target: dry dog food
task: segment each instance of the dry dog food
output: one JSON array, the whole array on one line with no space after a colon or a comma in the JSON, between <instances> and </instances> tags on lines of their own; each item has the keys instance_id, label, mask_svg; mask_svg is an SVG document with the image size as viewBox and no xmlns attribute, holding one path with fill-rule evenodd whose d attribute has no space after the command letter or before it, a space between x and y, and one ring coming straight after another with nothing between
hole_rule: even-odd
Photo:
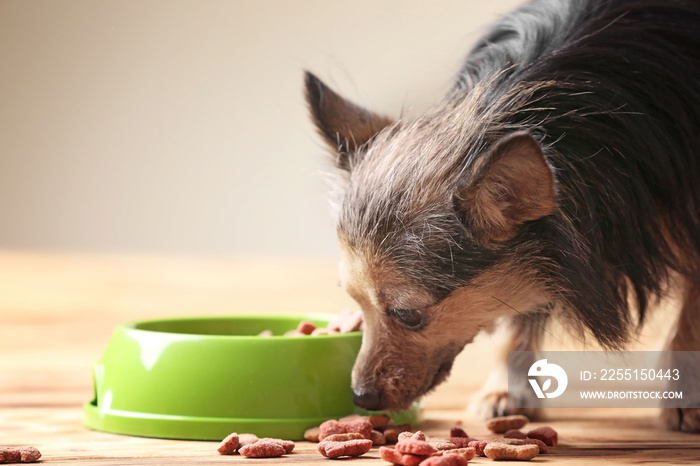
<instances>
[{"instance_id":1,"label":"dry dog food","mask_svg":"<svg viewBox=\"0 0 700 466\"><path fill-rule=\"evenodd\" d=\"M240 455L251 458L266 458L279 457L285 454L286 452L284 447L278 443L270 441L260 440L254 443L245 445L239 448L238 451Z\"/></svg>"},{"instance_id":2,"label":"dry dog food","mask_svg":"<svg viewBox=\"0 0 700 466\"><path fill-rule=\"evenodd\" d=\"M468 465L468 460L462 456L457 454L447 454L439 456L433 456L426 459L419 464L422 466L464 466Z\"/></svg>"},{"instance_id":3,"label":"dry dog food","mask_svg":"<svg viewBox=\"0 0 700 466\"><path fill-rule=\"evenodd\" d=\"M532 439L536 439L541 441L548 446L555 446L558 442L558 435L555 430L548 426L544 426L532 430L527 433L527 437Z\"/></svg>"},{"instance_id":4,"label":"dry dog food","mask_svg":"<svg viewBox=\"0 0 700 466\"><path fill-rule=\"evenodd\" d=\"M455 437L468 438L469 436L462 428L458 427L453 427L450 429L450 433L449 437Z\"/></svg>"},{"instance_id":5,"label":"dry dog food","mask_svg":"<svg viewBox=\"0 0 700 466\"><path fill-rule=\"evenodd\" d=\"M314 442L319 442L319 439L320 427L316 426L308 429L304 432L304 438L309 441Z\"/></svg>"},{"instance_id":6,"label":"dry dog food","mask_svg":"<svg viewBox=\"0 0 700 466\"><path fill-rule=\"evenodd\" d=\"M295 445L294 441L270 438L258 438L256 435L247 433L242 434L232 433L220 442L218 452L223 455L232 455L238 453L243 456L256 458L275 457L290 453L294 450Z\"/></svg>"},{"instance_id":7,"label":"dry dog food","mask_svg":"<svg viewBox=\"0 0 700 466\"><path fill-rule=\"evenodd\" d=\"M548 447L541 441L537 439L532 439L528 438L522 439L506 438L501 439L495 439L491 441L495 442L499 442L508 444L513 445L520 445L533 444L538 446L540 450L539 454L543 454L548 452Z\"/></svg>"},{"instance_id":8,"label":"dry dog food","mask_svg":"<svg viewBox=\"0 0 700 466\"><path fill-rule=\"evenodd\" d=\"M273 438L262 438L257 442L271 442L276 443L282 446L287 454L291 453L294 449L295 448L295 444L293 441Z\"/></svg>"},{"instance_id":9,"label":"dry dog food","mask_svg":"<svg viewBox=\"0 0 700 466\"><path fill-rule=\"evenodd\" d=\"M468 443L468 446L474 448L475 450L476 455L482 457L486 456L484 452L484 448L488 445L489 441L479 440L473 440Z\"/></svg>"},{"instance_id":10,"label":"dry dog food","mask_svg":"<svg viewBox=\"0 0 700 466\"><path fill-rule=\"evenodd\" d=\"M476 440L476 439L469 437L451 437L447 440L451 443L454 444L456 448L465 448L469 447L469 443L472 441Z\"/></svg>"},{"instance_id":11,"label":"dry dog food","mask_svg":"<svg viewBox=\"0 0 700 466\"><path fill-rule=\"evenodd\" d=\"M366 440L371 438L372 425L367 421L363 419L354 419L356 420L344 421L330 420L326 421L319 426L319 441L323 441L328 435L347 433L360 433Z\"/></svg>"},{"instance_id":12,"label":"dry dog food","mask_svg":"<svg viewBox=\"0 0 700 466\"><path fill-rule=\"evenodd\" d=\"M320 426L307 429L304 434L304 438L310 441L317 442L322 441L329 435L340 433L357 432L362 434L363 438L370 438L373 442L374 446L381 446L390 443L396 443L400 432L409 432L409 437L412 426L409 424L395 426L392 419L387 415L376 415L362 416L358 414L354 414L335 420L330 420L325 422Z\"/></svg>"},{"instance_id":13,"label":"dry dog food","mask_svg":"<svg viewBox=\"0 0 700 466\"><path fill-rule=\"evenodd\" d=\"M410 432L412 429L412 425L408 423L407 424L403 424L395 426L387 426L384 430L384 434L388 443L396 443L400 434L404 432Z\"/></svg>"},{"instance_id":14,"label":"dry dog food","mask_svg":"<svg viewBox=\"0 0 700 466\"><path fill-rule=\"evenodd\" d=\"M238 450L239 446L239 437L237 433L231 433L221 442L218 448L218 452L222 455L231 455L235 454Z\"/></svg>"},{"instance_id":15,"label":"dry dog food","mask_svg":"<svg viewBox=\"0 0 700 466\"><path fill-rule=\"evenodd\" d=\"M431 444L423 440L409 439L398 441L395 447L397 451L403 454L411 454L416 455L427 456L431 455L437 451Z\"/></svg>"},{"instance_id":16,"label":"dry dog food","mask_svg":"<svg viewBox=\"0 0 700 466\"><path fill-rule=\"evenodd\" d=\"M383 433L377 430L372 430L370 436L371 441L372 439L373 445L374 446L381 446L386 444L387 443L386 438Z\"/></svg>"},{"instance_id":17,"label":"dry dog food","mask_svg":"<svg viewBox=\"0 0 700 466\"><path fill-rule=\"evenodd\" d=\"M382 459L395 465L406 466L417 466L427 459L430 456L425 456L410 454L404 454L393 448L384 447L380 447L379 452Z\"/></svg>"},{"instance_id":18,"label":"dry dog food","mask_svg":"<svg viewBox=\"0 0 700 466\"><path fill-rule=\"evenodd\" d=\"M427 437L426 441L438 451L452 450L458 447L456 444L448 440L443 438Z\"/></svg>"},{"instance_id":19,"label":"dry dog food","mask_svg":"<svg viewBox=\"0 0 700 466\"><path fill-rule=\"evenodd\" d=\"M361 439L366 439L362 434L354 432L347 433L333 434L328 436L323 439L323 441L332 441L341 442L345 441Z\"/></svg>"},{"instance_id":20,"label":"dry dog food","mask_svg":"<svg viewBox=\"0 0 700 466\"><path fill-rule=\"evenodd\" d=\"M474 458L476 452L473 447L468 447L464 448L458 448L442 452L446 455L450 455L454 454L462 456L468 461Z\"/></svg>"},{"instance_id":21,"label":"dry dog food","mask_svg":"<svg viewBox=\"0 0 700 466\"><path fill-rule=\"evenodd\" d=\"M21 447L0 447L0 463L20 463L18 462L27 463L37 461L41 456L41 454L37 448L29 446L23 446Z\"/></svg>"},{"instance_id":22,"label":"dry dog food","mask_svg":"<svg viewBox=\"0 0 700 466\"><path fill-rule=\"evenodd\" d=\"M488 421L486 427L494 433L504 433L513 429L519 429L526 425L529 421L527 417L522 415L513 415L501 417L493 418Z\"/></svg>"},{"instance_id":23,"label":"dry dog food","mask_svg":"<svg viewBox=\"0 0 700 466\"><path fill-rule=\"evenodd\" d=\"M504 434L504 438L523 439L524 439L528 438L526 434L517 429L513 429L506 431Z\"/></svg>"},{"instance_id":24,"label":"dry dog food","mask_svg":"<svg viewBox=\"0 0 700 466\"><path fill-rule=\"evenodd\" d=\"M386 427L392 423L392 418L387 415L371 415L366 417L366 420L371 423L374 429L382 429Z\"/></svg>"},{"instance_id":25,"label":"dry dog food","mask_svg":"<svg viewBox=\"0 0 700 466\"><path fill-rule=\"evenodd\" d=\"M509 460L528 461L535 457L539 452L539 447L533 444L519 445L515 445L499 442L492 442L485 446L484 451L485 456L494 460Z\"/></svg>"},{"instance_id":26,"label":"dry dog food","mask_svg":"<svg viewBox=\"0 0 700 466\"><path fill-rule=\"evenodd\" d=\"M355 331L361 331L363 324L363 315L361 310L352 311L348 310L344 310L332 321L328 323L328 327L318 327L313 323L309 321L300 321L296 328L285 332L284 336L309 336L325 335L341 333L347 333ZM271 337L275 334L270 330L266 329L257 334L261 337Z\"/></svg>"},{"instance_id":27,"label":"dry dog food","mask_svg":"<svg viewBox=\"0 0 700 466\"><path fill-rule=\"evenodd\" d=\"M397 441L400 441L408 439L423 440L423 441L427 440L425 434L421 431L419 430L414 433L410 432L411 431L406 431L399 433Z\"/></svg>"},{"instance_id":28,"label":"dry dog food","mask_svg":"<svg viewBox=\"0 0 700 466\"><path fill-rule=\"evenodd\" d=\"M257 442L259 439L255 434L247 433L242 433L244 434L239 434L239 448L243 446Z\"/></svg>"},{"instance_id":29,"label":"dry dog food","mask_svg":"<svg viewBox=\"0 0 700 466\"><path fill-rule=\"evenodd\" d=\"M361 456L369 451L372 446L372 441L368 439L353 439L345 441L334 441L324 440L319 443L318 448L319 452L324 456L330 458L337 458L346 456L353 457Z\"/></svg>"}]
</instances>

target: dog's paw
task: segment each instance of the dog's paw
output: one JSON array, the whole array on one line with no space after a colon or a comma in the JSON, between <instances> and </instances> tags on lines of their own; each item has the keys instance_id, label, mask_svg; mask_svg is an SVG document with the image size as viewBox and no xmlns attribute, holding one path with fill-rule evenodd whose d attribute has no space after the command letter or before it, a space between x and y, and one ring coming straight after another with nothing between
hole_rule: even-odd
<instances>
[{"instance_id":1,"label":"dog's paw","mask_svg":"<svg viewBox=\"0 0 700 466\"><path fill-rule=\"evenodd\" d=\"M700 408L664 408L661 413L661 420L668 429L685 432L700 433Z\"/></svg>"},{"instance_id":2,"label":"dog's paw","mask_svg":"<svg viewBox=\"0 0 700 466\"><path fill-rule=\"evenodd\" d=\"M521 414L526 416L532 420L539 416L540 409L536 408L527 408L521 407L516 398L509 397L508 390L496 391L491 391L481 390L473 395L467 408L467 415L471 417L482 419L486 419L516 414Z\"/></svg>"}]
</instances>

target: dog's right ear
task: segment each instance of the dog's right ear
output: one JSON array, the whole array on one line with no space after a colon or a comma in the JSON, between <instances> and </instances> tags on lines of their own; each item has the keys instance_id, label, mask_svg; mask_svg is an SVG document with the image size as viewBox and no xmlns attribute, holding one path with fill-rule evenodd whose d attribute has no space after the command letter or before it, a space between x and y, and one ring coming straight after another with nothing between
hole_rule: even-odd
<instances>
[{"instance_id":1,"label":"dog's right ear","mask_svg":"<svg viewBox=\"0 0 700 466\"><path fill-rule=\"evenodd\" d=\"M384 128L393 123L390 118L372 113L345 99L326 86L318 77L307 71L305 77L306 100L309 106L312 118L319 133L332 150L337 151L336 163L340 169L350 170L352 165L351 159L358 149L370 140Z\"/></svg>"},{"instance_id":2,"label":"dog's right ear","mask_svg":"<svg viewBox=\"0 0 700 466\"><path fill-rule=\"evenodd\" d=\"M519 131L504 137L488 150L477 164L473 178L459 190L455 198L456 207L478 241L484 244L504 241L512 237L520 225L552 214L557 209L557 204L554 174L545 157L541 146L528 131Z\"/></svg>"}]
</instances>

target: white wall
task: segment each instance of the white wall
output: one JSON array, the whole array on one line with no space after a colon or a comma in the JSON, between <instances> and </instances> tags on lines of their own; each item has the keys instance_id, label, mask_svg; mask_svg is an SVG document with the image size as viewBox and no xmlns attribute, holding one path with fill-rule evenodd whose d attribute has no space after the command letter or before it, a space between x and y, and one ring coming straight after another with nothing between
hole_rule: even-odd
<instances>
[{"instance_id":1,"label":"white wall","mask_svg":"<svg viewBox=\"0 0 700 466\"><path fill-rule=\"evenodd\" d=\"M319 173L326 165L324 149L309 122L302 94L302 69L309 69L347 96L371 108L393 115L419 112L434 103L448 89L466 51L490 23L518 3L514 0L405 0L240 0L222 1L102 0L1 0L0 5L0 247L148 252L297 254L331 256L336 254L334 231L324 196L328 189Z\"/></svg>"}]
</instances>

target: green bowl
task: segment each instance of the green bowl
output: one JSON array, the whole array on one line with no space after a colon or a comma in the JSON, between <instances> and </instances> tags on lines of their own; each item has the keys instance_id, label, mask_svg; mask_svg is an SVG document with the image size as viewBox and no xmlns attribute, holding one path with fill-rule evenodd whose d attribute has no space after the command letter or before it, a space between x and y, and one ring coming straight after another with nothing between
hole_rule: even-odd
<instances>
[{"instance_id":1,"label":"green bowl","mask_svg":"<svg viewBox=\"0 0 700 466\"><path fill-rule=\"evenodd\" d=\"M102 357L94 366L94 399L84 404L84 424L92 429L122 434L151 437L202 440L220 440L231 432L254 433L261 437L273 437L295 440L302 439L304 431L329 419L336 419L359 411L353 404L349 377L361 343L362 333L310 336L282 336L287 330L294 329L301 320L310 320L318 326L326 326L334 316L316 315L312 316L258 316L187 318L144 321L124 324L115 330ZM417 403L411 409L392 415L397 423L420 422L421 408ZM268 328L276 336L259 338L258 333Z\"/></svg>"}]
</instances>

